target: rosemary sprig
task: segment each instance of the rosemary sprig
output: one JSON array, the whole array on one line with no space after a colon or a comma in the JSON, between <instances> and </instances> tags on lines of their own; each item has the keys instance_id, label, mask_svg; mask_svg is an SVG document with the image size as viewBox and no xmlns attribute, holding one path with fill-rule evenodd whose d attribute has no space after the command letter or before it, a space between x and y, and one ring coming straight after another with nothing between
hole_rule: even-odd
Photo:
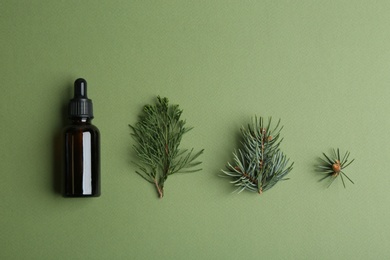
<instances>
[{"instance_id":1,"label":"rosemary sprig","mask_svg":"<svg viewBox=\"0 0 390 260\"><path fill-rule=\"evenodd\" d=\"M164 196L164 184L169 175L179 172L193 172L200 171L200 168L192 169L202 163L195 160L203 153L203 149L195 153L194 150L180 149L180 144L183 135L192 129L191 127L185 127L185 120L180 119L182 112L177 105L169 105L168 99L157 97L156 105L144 105L143 114L139 117L139 121L134 125L129 125L132 131L132 136L137 144L133 146L139 160L136 164L140 170L135 172L149 182L155 185L157 191L160 198Z\"/></svg>"},{"instance_id":2,"label":"rosemary sprig","mask_svg":"<svg viewBox=\"0 0 390 260\"><path fill-rule=\"evenodd\" d=\"M256 192L260 194L265 191L273 187L279 180L287 180L283 178L292 170L293 163L289 164L289 159L281 152L279 147L283 139L280 139L280 132L283 127L280 127L280 119L274 128L271 127L271 117L266 125L262 117L259 118L255 117L247 128L241 127L242 141L242 149L233 152L234 164L228 162L226 170L222 170L223 173L233 179L231 182L236 186L239 193L245 190Z\"/></svg>"},{"instance_id":3,"label":"rosemary sprig","mask_svg":"<svg viewBox=\"0 0 390 260\"><path fill-rule=\"evenodd\" d=\"M318 181L321 181L329 177L331 178L331 179L328 186L329 187L338 176L341 176L341 178L344 188L346 187L344 179L345 176L353 185L355 183L347 176L343 170L351 164L354 160L348 161L348 159L350 154L351 153L347 151L341 158L339 148L337 148L337 152L334 148L332 151L332 155L330 156L329 156L324 153L323 154L325 158L319 158L322 162L322 164L318 166L318 171L326 175Z\"/></svg>"}]
</instances>

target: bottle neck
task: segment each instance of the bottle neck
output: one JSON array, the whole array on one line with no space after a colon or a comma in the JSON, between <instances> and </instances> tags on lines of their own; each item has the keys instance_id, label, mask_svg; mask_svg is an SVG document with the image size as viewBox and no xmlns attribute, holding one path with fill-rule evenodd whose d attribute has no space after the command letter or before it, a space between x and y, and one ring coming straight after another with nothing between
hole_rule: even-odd
<instances>
[{"instance_id":1,"label":"bottle neck","mask_svg":"<svg viewBox=\"0 0 390 260\"><path fill-rule=\"evenodd\" d=\"M93 119L90 118L73 118L71 119L72 123L77 124L91 124L91 120Z\"/></svg>"}]
</instances>

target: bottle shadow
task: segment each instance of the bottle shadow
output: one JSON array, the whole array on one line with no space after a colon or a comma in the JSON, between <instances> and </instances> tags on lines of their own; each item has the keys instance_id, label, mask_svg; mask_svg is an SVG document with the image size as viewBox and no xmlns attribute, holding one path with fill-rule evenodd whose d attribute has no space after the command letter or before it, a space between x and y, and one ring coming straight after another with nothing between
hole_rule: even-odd
<instances>
[{"instance_id":1,"label":"bottle shadow","mask_svg":"<svg viewBox=\"0 0 390 260\"><path fill-rule=\"evenodd\" d=\"M58 118L60 118L59 124L53 132L52 141L53 158L52 159L52 191L58 195L62 195L63 191L62 187L63 185L63 177L62 179L63 171L63 155L64 157L63 150L63 128L67 125L68 107L68 103L71 98L72 93L72 89L71 84L67 84L61 88L60 103L59 109L57 110Z\"/></svg>"}]
</instances>

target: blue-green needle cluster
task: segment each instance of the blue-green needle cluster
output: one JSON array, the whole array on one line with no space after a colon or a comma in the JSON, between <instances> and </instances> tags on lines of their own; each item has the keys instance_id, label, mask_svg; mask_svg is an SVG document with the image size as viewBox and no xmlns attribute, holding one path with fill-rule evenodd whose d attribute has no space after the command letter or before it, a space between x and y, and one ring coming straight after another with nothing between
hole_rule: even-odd
<instances>
[{"instance_id":1,"label":"blue-green needle cluster","mask_svg":"<svg viewBox=\"0 0 390 260\"><path fill-rule=\"evenodd\" d=\"M285 180L284 178L292 169L293 163L289 164L289 160L281 151L279 147L283 139L280 139L280 132L282 128L279 120L276 126L272 128L271 123L271 118L268 119L268 123L266 125L262 117L259 118L255 117L247 128L241 127L242 141L242 148L233 152L234 160L233 164L227 163L227 169L222 171L224 175L232 178L232 182L237 188L238 192L245 190L261 193L273 187L279 180Z\"/></svg>"},{"instance_id":2,"label":"blue-green needle cluster","mask_svg":"<svg viewBox=\"0 0 390 260\"><path fill-rule=\"evenodd\" d=\"M332 151L332 155L330 156L329 156L324 153L323 154L325 158L325 159L320 158L322 162L322 164L318 166L318 170L326 176L319 180L321 181L329 177L332 179L329 183L328 188L338 176L341 176L341 178L344 188L346 187L344 179L345 176L353 185L355 183L347 176L343 170L351 164L354 160L348 161L350 153L350 152L347 151L341 158L339 149L337 147L337 152L334 148Z\"/></svg>"}]
</instances>

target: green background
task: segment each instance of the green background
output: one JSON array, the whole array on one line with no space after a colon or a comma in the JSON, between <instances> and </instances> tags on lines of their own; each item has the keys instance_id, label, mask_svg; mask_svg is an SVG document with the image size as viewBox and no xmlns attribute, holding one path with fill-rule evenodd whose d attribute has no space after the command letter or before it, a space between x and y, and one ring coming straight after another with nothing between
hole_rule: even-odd
<instances>
[{"instance_id":1,"label":"green background","mask_svg":"<svg viewBox=\"0 0 390 260\"><path fill-rule=\"evenodd\" d=\"M1 0L0 5L0 70L1 80L0 109L1 134L0 229L0 259L388 259L390 255L390 211L389 206L390 106L390 1L380 1L238 1L217 0L203 1L26 1ZM158 199L154 187L135 174L129 124L134 124L144 104L152 103L157 95L165 96L184 110L183 116L194 129L184 136L182 147L205 149L201 172L170 176L165 187L165 198ZM95 199L64 199L58 192L58 138L65 123L63 111L73 92L73 81L82 76L89 82L89 96L94 101L95 118L93 122L100 129L102 137L102 197ZM288 181L280 183L262 195L247 192L232 194L235 188L219 175L238 144L239 128L255 116L281 118L284 128L282 150L296 163ZM356 184L347 183L345 190L339 178L329 189L314 170L320 154L336 147L349 152L356 161L345 171Z\"/></svg>"}]
</instances>

